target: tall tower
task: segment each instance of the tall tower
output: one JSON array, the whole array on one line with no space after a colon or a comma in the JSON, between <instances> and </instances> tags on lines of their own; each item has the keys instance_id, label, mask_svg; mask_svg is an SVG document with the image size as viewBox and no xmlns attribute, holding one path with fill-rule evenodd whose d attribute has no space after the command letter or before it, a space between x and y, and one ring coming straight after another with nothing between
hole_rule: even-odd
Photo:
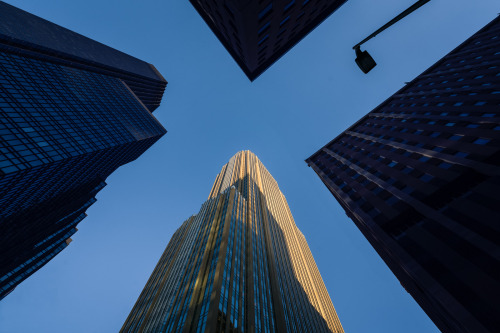
<instances>
[{"instance_id":1,"label":"tall tower","mask_svg":"<svg viewBox=\"0 0 500 333\"><path fill-rule=\"evenodd\" d=\"M250 1L246 0L226 1L200 0L190 0L190 2L251 81L255 79L293 47L330 15L348 0L272 0Z\"/></svg>"},{"instance_id":2,"label":"tall tower","mask_svg":"<svg viewBox=\"0 0 500 333\"><path fill-rule=\"evenodd\" d=\"M233 156L218 175L207 200L202 206L199 213L185 221L173 236L120 332L344 332L304 236L296 226L287 203L276 182L257 157L249 151L242 151Z\"/></svg>"},{"instance_id":3,"label":"tall tower","mask_svg":"<svg viewBox=\"0 0 500 333\"><path fill-rule=\"evenodd\" d=\"M486 26L340 135L306 160L406 289L435 323L442 332L468 332L473 333L498 332L500 325L498 310L500 295L500 43L500 17Z\"/></svg>"},{"instance_id":4,"label":"tall tower","mask_svg":"<svg viewBox=\"0 0 500 333\"><path fill-rule=\"evenodd\" d=\"M71 235L77 231L76 226L86 215L85 210L96 201L95 196L105 185L105 179L120 166L136 159L166 132L151 113L160 105L166 82L153 66L147 63L9 5L0 1L0 300L21 282L49 261L69 244Z\"/></svg>"}]
</instances>

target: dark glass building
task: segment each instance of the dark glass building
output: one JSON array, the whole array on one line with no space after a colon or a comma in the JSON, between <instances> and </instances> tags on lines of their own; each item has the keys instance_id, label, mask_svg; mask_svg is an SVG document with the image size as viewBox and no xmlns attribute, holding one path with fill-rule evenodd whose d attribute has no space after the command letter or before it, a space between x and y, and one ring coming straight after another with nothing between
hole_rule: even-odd
<instances>
[{"instance_id":1,"label":"dark glass building","mask_svg":"<svg viewBox=\"0 0 500 333\"><path fill-rule=\"evenodd\" d=\"M248 150L237 154L224 166L215 181L208 199L202 206L199 213L185 221L174 234L120 332L294 332L314 333L325 332L340 333L344 332L304 236L296 226L285 198L274 179L256 156Z\"/></svg>"},{"instance_id":2,"label":"dark glass building","mask_svg":"<svg viewBox=\"0 0 500 333\"><path fill-rule=\"evenodd\" d=\"M45 264L67 246L76 230L76 226L85 216L86 209L96 201L95 194L105 186L105 179L120 166L137 158L166 132L151 112L159 106L166 82L153 66L123 53L4 3L0 1L0 298L4 297L21 282Z\"/></svg>"},{"instance_id":3,"label":"dark glass building","mask_svg":"<svg viewBox=\"0 0 500 333\"><path fill-rule=\"evenodd\" d=\"M482 29L306 160L403 285L442 332L494 333L499 331L500 325L498 310L500 295L500 36L500 17Z\"/></svg>"},{"instance_id":4,"label":"dark glass building","mask_svg":"<svg viewBox=\"0 0 500 333\"><path fill-rule=\"evenodd\" d=\"M331 14L348 0L270 0L248 1L241 0L233 1L198 0L189 0L210 28L241 68L250 80L254 80Z\"/></svg>"}]
</instances>

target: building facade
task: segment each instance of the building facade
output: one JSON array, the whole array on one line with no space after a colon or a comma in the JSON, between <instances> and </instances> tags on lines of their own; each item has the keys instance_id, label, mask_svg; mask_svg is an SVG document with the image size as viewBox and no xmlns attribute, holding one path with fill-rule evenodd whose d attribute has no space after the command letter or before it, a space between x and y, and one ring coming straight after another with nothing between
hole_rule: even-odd
<instances>
[{"instance_id":1,"label":"building facade","mask_svg":"<svg viewBox=\"0 0 500 333\"><path fill-rule=\"evenodd\" d=\"M403 285L442 332L468 332L472 333L497 332L500 324L497 312L500 295L500 148L500 17L490 23L313 155L306 160Z\"/></svg>"},{"instance_id":2,"label":"building facade","mask_svg":"<svg viewBox=\"0 0 500 333\"><path fill-rule=\"evenodd\" d=\"M215 181L208 199L202 206L198 214L191 217L176 231L122 328L121 332L344 332L304 236L296 226L287 203L276 182L257 157L248 150L237 154L224 166Z\"/></svg>"},{"instance_id":3,"label":"building facade","mask_svg":"<svg viewBox=\"0 0 500 333\"><path fill-rule=\"evenodd\" d=\"M251 81L255 79L295 45L331 14L348 0L272 0L250 1L246 0L228 1L200 0L190 0L190 2Z\"/></svg>"},{"instance_id":4,"label":"building facade","mask_svg":"<svg viewBox=\"0 0 500 333\"><path fill-rule=\"evenodd\" d=\"M151 113L159 106L166 84L165 79L149 64L2 2L0 2L0 299L4 297L21 282L45 264L67 246L76 230L76 226L85 216L86 209L96 201L95 194L105 186L105 179L120 166L137 158L167 132Z\"/></svg>"}]
</instances>

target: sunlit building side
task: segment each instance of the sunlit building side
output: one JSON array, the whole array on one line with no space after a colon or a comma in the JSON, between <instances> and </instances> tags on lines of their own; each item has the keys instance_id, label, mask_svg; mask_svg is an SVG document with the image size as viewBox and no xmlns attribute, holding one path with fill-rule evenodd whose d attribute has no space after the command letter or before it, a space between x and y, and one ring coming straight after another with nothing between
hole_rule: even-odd
<instances>
[{"instance_id":1,"label":"sunlit building side","mask_svg":"<svg viewBox=\"0 0 500 333\"><path fill-rule=\"evenodd\" d=\"M242 151L233 156L217 176L208 199L202 206L198 214L185 221L173 236L122 328L122 332L344 332L305 238L296 226L285 198L274 179L257 157L249 151Z\"/></svg>"}]
</instances>

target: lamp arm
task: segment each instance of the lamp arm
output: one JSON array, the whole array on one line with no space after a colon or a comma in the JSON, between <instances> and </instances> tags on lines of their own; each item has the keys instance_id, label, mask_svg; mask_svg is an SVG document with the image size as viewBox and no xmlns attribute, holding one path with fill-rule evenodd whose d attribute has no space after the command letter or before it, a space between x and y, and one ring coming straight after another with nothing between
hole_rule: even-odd
<instances>
[{"instance_id":1,"label":"lamp arm","mask_svg":"<svg viewBox=\"0 0 500 333\"><path fill-rule=\"evenodd\" d=\"M374 37L394 24L413 12L422 6L430 1L431 0L418 0L418 1L408 8L402 12L390 21L377 30L357 44L353 47L354 50L359 49L362 44Z\"/></svg>"}]
</instances>

